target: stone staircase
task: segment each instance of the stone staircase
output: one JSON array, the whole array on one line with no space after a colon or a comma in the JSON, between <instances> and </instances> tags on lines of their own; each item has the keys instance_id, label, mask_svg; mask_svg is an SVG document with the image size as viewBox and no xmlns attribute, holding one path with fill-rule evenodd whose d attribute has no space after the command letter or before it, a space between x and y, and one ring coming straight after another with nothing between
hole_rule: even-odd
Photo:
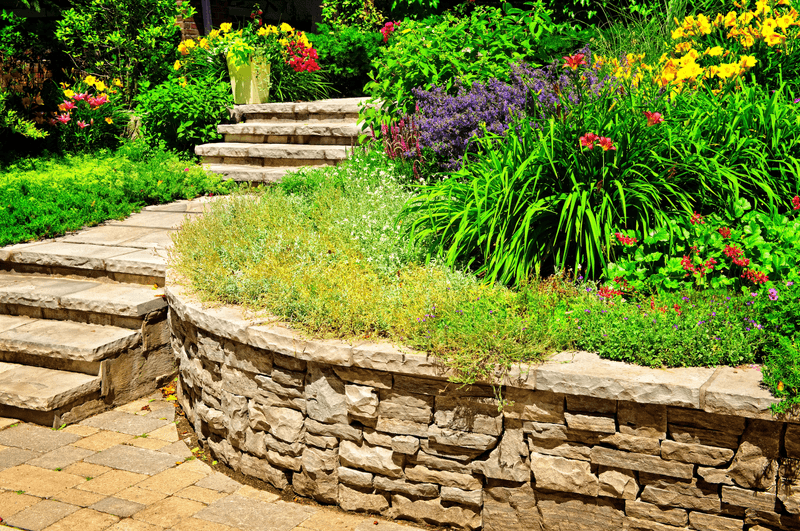
<instances>
[{"instance_id":1,"label":"stone staircase","mask_svg":"<svg viewBox=\"0 0 800 531\"><path fill-rule=\"evenodd\" d=\"M302 166L334 165L346 158L347 154L357 142L362 131L358 123L359 106L367 98L347 98L298 103L279 103L235 106L232 118L238 123L218 126L218 132L224 135L224 142L201 145L195 148L195 152L211 170L235 181L266 183L278 181L287 171Z\"/></svg>"},{"instance_id":2,"label":"stone staircase","mask_svg":"<svg viewBox=\"0 0 800 531\"><path fill-rule=\"evenodd\" d=\"M123 404L153 391L175 372L167 322L167 307L163 292L167 248L171 244L170 233L188 217L200 215L208 198L147 208L123 221L114 221L56 239L16 245L0 249L0 417L9 417L55 427L65 423L72 423L110 407Z\"/></svg>"}]
</instances>

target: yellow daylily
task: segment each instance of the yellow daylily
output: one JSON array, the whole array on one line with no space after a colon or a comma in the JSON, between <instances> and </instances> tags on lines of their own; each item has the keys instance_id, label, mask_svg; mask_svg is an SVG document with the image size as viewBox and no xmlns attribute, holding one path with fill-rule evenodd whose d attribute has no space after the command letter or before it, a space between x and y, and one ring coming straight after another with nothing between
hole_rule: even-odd
<instances>
[{"instance_id":1,"label":"yellow daylily","mask_svg":"<svg viewBox=\"0 0 800 531\"><path fill-rule=\"evenodd\" d=\"M173 66L174 70L179 70L182 66L182 64L180 60L176 60Z\"/></svg>"},{"instance_id":2,"label":"yellow daylily","mask_svg":"<svg viewBox=\"0 0 800 531\"><path fill-rule=\"evenodd\" d=\"M93 85L95 84L97 80L96 79L93 75L88 75L84 80L85 83L89 85Z\"/></svg>"},{"instance_id":3,"label":"yellow daylily","mask_svg":"<svg viewBox=\"0 0 800 531\"><path fill-rule=\"evenodd\" d=\"M112 82L113 85L118 87L122 87L123 86L122 82L119 78L115 78Z\"/></svg>"},{"instance_id":4,"label":"yellow daylily","mask_svg":"<svg viewBox=\"0 0 800 531\"><path fill-rule=\"evenodd\" d=\"M710 55L708 56L714 57L722 55L723 51L722 47L718 46L716 46L712 48L707 48L704 53L706 55Z\"/></svg>"},{"instance_id":5,"label":"yellow daylily","mask_svg":"<svg viewBox=\"0 0 800 531\"><path fill-rule=\"evenodd\" d=\"M742 54L740 57L740 63L739 63L742 68L751 68L755 66L758 60L752 55L747 56Z\"/></svg>"},{"instance_id":6,"label":"yellow daylily","mask_svg":"<svg viewBox=\"0 0 800 531\"><path fill-rule=\"evenodd\" d=\"M110 117L106 117L105 119L106 123L111 124L113 123L113 119Z\"/></svg>"},{"instance_id":7,"label":"yellow daylily","mask_svg":"<svg viewBox=\"0 0 800 531\"><path fill-rule=\"evenodd\" d=\"M64 96L69 99L73 98L73 97L75 94L75 92L71 90L67 89L68 90L64 90Z\"/></svg>"},{"instance_id":8,"label":"yellow daylily","mask_svg":"<svg viewBox=\"0 0 800 531\"><path fill-rule=\"evenodd\" d=\"M215 29L211 31L208 36L208 40L211 41L215 39L220 36L220 31L216 29Z\"/></svg>"},{"instance_id":9,"label":"yellow daylily","mask_svg":"<svg viewBox=\"0 0 800 531\"><path fill-rule=\"evenodd\" d=\"M289 33L293 31L293 27L286 23L282 23L280 26L280 30L283 32Z\"/></svg>"},{"instance_id":10,"label":"yellow daylily","mask_svg":"<svg viewBox=\"0 0 800 531\"><path fill-rule=\"evenodd\" d=\"M95 84L95 88L99 91L103 91L107 88L103 81L97 81Z\"/></svg>"},{"instance_id":11,"label":"yellow daylily","mask_svg":"<svg viewBox=\"0 0 800 531\"><path fill-rule=\"evenodd\" d=\"M230 23L223 23L220 25L220 29L223 33L227 33L231 31L232 29L232 24Z\"/></svg>"}]
</instances>

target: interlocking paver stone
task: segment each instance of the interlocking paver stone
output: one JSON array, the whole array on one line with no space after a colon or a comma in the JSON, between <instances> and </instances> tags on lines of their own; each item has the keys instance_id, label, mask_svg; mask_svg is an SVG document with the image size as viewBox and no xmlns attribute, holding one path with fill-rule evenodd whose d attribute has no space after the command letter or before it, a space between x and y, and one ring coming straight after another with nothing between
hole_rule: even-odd
<instances>
[{"instance_id":1,"label":"interlocking paver stone","mask_svg":"<svg viewBox=\"0 0 800 531\"><path fill-rule=\"evenodd\" d=\"M2 417L0 417L0 430L1 430L15 424L19 423L19 420L10 418Z\"/></svg>"},{"instance_id":2,"label":"interlocking paver stone","mask_svg":"<svg viewBox=\"0 0 800 531\"><path fill-rule=\"evenodd\" d=\"M83 508L73 513L45 529L45 531L102 531L120 520L118 517L88 508Z\"/></svg>"},{"instance_id":3,"label":"interlocking paver stone","mask_svg":"<svg viewBox=\"0 0 800 531\"><path fill-rule=\"evenodd\" d=\"M175 464L175 459L173 455L146 449L123 445L117 445L87 458L85 462L107 466L117 469L144 474L153 475L169 468Z\"/></svg>"},{"instance_id":4,"label":"interlocking paver stone","mask_svg":"<svg viewBox=\"0 0 800 531\"><path fill-rule=\"evenodd\" d=\"M13 467L39 457L41 454L37 452L33 452L29 450L25 450L20 448L15 448L11 447L0 451L0 470L2 470Z\"/></svg>"},{"instance_id":5,"label":"interlocking paver stone","mask_svg":"<svg viewBox=\"0 0 800 531\"><path fill-rule=\"evenodd\" d=\"M221 524L195 518L186 518L176 524L171 528L175 531L236 531L236 528Z\"/></svg>"},{"instance_id":6,"label":"interlocking paver stone","mask_svg":"<svg viewBox=\"0 0 800 531\"><path fill-rule=\"evenodd\" d=\"M42 468L51 469L62 469L95 453L94 451L78 447L71 445L67 445L28 461L28 464Z\"/></svg>"},{"instance_id":7,"label":"interlocking paver stone","mask_svg":"<svg viewBox=\"0 0 800 531\"><path fill-rule=\"evenodd\" d=\"M39 498L25 494L20 494L10 491L2 491L0 494L0 518L7 518L40 501Z\"/></svg>"},{"instance_id":8,"label":"interlocking paver stone","mask_svg":"<svg viewBox=\"0 0 800 531\"><path fill-rule=\"evenodd\" d=\"M151 450L160 450L166 446L167 446L171 443L158 439L154 439L149 437L136 437L126 443L126 444L140 448L143 448Z\"/></svg>"},{"instance_id":9,"label":"interlocking paver stone","mask_svg":"<svg viewBox=\"0 0 800 531\"><path fill-rule=\"evenodd\" d=\"M112 469L108 467L82 462L77 462L63 469L64 472L86 478L90 477L97 478L103 474L111 471Z\"/></svg>"},{"instance_id":10,"label":"interlocking paver stone","mask_svg":"<svg viewBox=\"0 0 800 531\"><path fill-rule=\"evenodd\" d=\"M146 475L133 473L128 471L114 470L96 478L86 481L76 488L109 496L113 495L142 481L148 477Z\"/></svg>"},{"instance_id":11,"label":"interlocking paver stone","mask_svg":"<svg viewBox=\"0 0 800 531\"><path fill-rule=\"evenodd\" d=\"M227 476L218 472L216 472L195 483L196 486L227 493L232 493L239 489L241 485Z\"/></svg>"},{"instance_id":12,"label":"interlocking paver stone","mask_svg":"<svg viewBox=\"0 0 800 531\"><path fill-rule=\"evenodd\" d=\"M82 421L82 425L99 428L105 430L114 431L136 436L151 432L168 424L170 422L147 416L142 416L116 410L113 410Z\"/></svg>"},{"instance_id":13,"label":"interlocking paver stone","mask_svg":"<svg viewBox=\"0 0 800 531\"><path fill-rule=\"evenodd\" d=\"M99 429L87 426L83 426L79 424L74 424L66 427L63 431L67 433L72 433L78 435L82 437L87 437L96 433L100 430Z\"/></svg>"},{"instance_id":14,"label":"interlocking paver stone","mask_svg":"<svg viewBox=\"0 0 800 531\"><path fill-rule=\"evenodd\" d=\"M7 429L0 432L0 444L7 446L12 446L43 453L49 452L77 441L81 438L79 435L57 431L42 427L28 424L22 424L22 425Z\"/></svg>"},{"instance_id":15,"label":"interlocking paver stone","mask_svg":"<svg viewBox=\"0 0 800 531\"><path fill-rule=\"evenodd\" d=\"M332 529L339 531L351 531L364 521L367 520L363 514L359 515L324 509L318 511L300 525L302 529L306 529L312 531L328 531ZM373 524L375 519L371 518L368 523ZM407 531L405 527L402 531Z\"/></svg>"},{"instance_id":16,"label":"interlocking paver stone","mask_svg":"<svg viewBox=\"0 0 800 531\"><path fill-rule=\"evenodd\" d=\"M177 442L179 439L177 432L177 427L173 424L169 424L149 433L148 437L159 439L172 443Z\"/></svg>"},{"instance_id":17,"label":"interlocking paver stone","mask_svg":"<svg viewBox=\"0 0 800 531\"><path fill-rule=\"evenodd\" d=\"M72 505L83 507L88 507L105 498L105 495L73 488L65 490L54 496L52 499Z\"/></svg>"},{"instance_id":18,"label":"interlocking paver stone","mask_svg":"<svg viewBox=\"0 0 800 531\"><path fill-rule=\"evenodd\" d=\"M177 457L183 459L187 458L193 455L191 451L183 441L179 441L163 447L159 450L162 452L168 453Z\"/></svg>"},{"instance_id":19,"label":"interlocking paver stone","mask_svg":"<svg viewBox=\"0 0 800 531\"><path fill-rule=\"evenodd\" d=\"M371 519L367 519L357 526L354 531L423 531L421 528L415 527Z\"/></svg>"},{"instance_id":20,"label":"interlocking paver stone","mask_svg":"<svg viewBox=\"0 0 800 531\"><path fill-rule=\"evenodd\" d=\"M153 476L141 482L137 486L144 489L152 490L168 494L172 494L205 478L205 476L199 473L171 468Z\"/></svg>"},{"instance_id":21,"label":"interlocking paver stone","mask_svg":"<svg viewBox=\"0 0 800 531\"><path fill-rule=\"evenodd\" d=\"M232 495L217 501L195 514L195 518L201 519L232 526L250 531L290 531L307 519L317 510L313 508L283 502L269 503L261 502L237 495Z\"/></svg>"},{"instance_id":22,"label":"interlocking paver stone","mask_svg":"<svg viewBox=\"0 0 800 531\"><path fill-rule=\"evenodd\" d=\"M178 523L183 519L194 515L205 507L205 504L186 499L174 497L170 497L162 500L151 505L145 509L135 514L133 518L139 520L155 525L166 527L170 527Z\"/></svg>"},{"instance_id":23,"label":"interlocking paver stone","mask_svg":"<svg viewBox=\"0 0 800 531\"><path fill-rule=\"evenodd\" d=\"M135 486L126 489L115 494L115 497L132 501L146 505L151 505L167 497L167 495L165 494L140 488Z\"/></svg>"},{"instance_id":24,"label":"interlocking paver stone","mask_svg":"<svg viewBox=\"0 0 800 531\"><path fill-rule=\"evenodd\" d=\"M174 494L176 496L208 504L213 503L213 502L226 496L226 494L216 491L199 487L193 485L180 490Z\"/></svg>"},{"instance_id":25,"label":"interlocking paver stone","mask_svg":"<svg viewBox=\"0 0 800 531\"><path fill-rule=\"evenodd\" d=\"M130 517L146 507L146 505L128 500L112 497L108 497L92 505L90 508L102 512L121 517Z\"/></svg>"},{"instance_id":26,"label":"interlocking paver stone","mask_svg":"<svg viewBox=\"0 0 800 531\"><path fill-rule=\"evenodd\" d=\"M161 531L162 528L143 522L135 520L131 518L127 518L120 521L106 530L109 531Z\"/></svg>"},{"instance_id":27,"label":"interlocking paver stone","mask_svg":"<svg viewBox=\"0 0 800 531\"><path fill-rule=\"evenodd\" d=\"M0 488L15 491L20 490L32 495L47 498L51 497L86 480L82 478L63 472L52 471L28 465L23 464L4 470L0 472Z\"/></svg>"},{"instance_id":28,"label":"interlocking paver stone","mask_svg":"<svg viewBox=\"0 0 800 531\"><path fill-rule=\"evenodd\" d=\"M117 445L125 443L133 439L133 436L113 431L102 430L75 443L74 445L84 448L96 451L102 451Z\"/></svg>"},{"instance_id":29,"label":"interlocking paver stone","mask_svg":"<svg viewBox=\"0 0 800 531\"><path fill-rule=\"evenodd\" d=\"M40 531L60 520L79 510L79 507L52 500L43 500L13 515L5 520L5 524L31 531Z\"/></svg>"}]
</instances>

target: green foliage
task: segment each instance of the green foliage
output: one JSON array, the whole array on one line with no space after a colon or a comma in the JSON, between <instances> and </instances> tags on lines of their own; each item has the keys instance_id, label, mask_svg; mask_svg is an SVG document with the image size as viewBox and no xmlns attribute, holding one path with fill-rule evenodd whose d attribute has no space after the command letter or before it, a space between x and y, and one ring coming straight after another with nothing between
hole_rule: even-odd
<instances>
[{"instance_id":1,"label":"green foliage","mask_svg":"<svg viewBox=\"0 0 800 531\"><path fill-rule=\"evenodd\" d=\"M351 27L359 30L364 33L377 30L382 26L386 19L384 15L375 5L374 0L323 0L322 5L322 15L325 25L335 30ZM319 31L324 32L318 24Z\"/></svg>"},{"instance_id":2,"label":"green foliage","mask_svg":"<svg viewBox=\"0 0 800 531\"><path fill-rule=\"evenodd\" d=\"M0 12L0 56L10 56L21 52L24 45L23 27L25 19L16 15L11 11L7 11L3 8Z\"/></svg>"},{"instance_id":3,"label":"green foliage","mask_svg":"<svg viewBox=\"0 0 800 531\"><path fill-rule=\"evenodd\" d=\"M216 129L218 124L228 116L226 107L232 106L232 96L229 82L212 77L190 78L184 81L173 78L151 88L147 85L143 85L143 89L136 99L137 107L144 129L145 138L155 145L162 143L169 149L181 151L190 151L197 145L215 141L221 138Z\"/></svg>"},{"instance_id":4,"label":"green foliage","mask_svg":"<svg viewBox=\"0 0 800 531\"><path fill-rule=\"evenodd\" d=\"M123 80L129 99L137 92L138 83L143 79L158 84L167 78L171 70L175 47L180 40L180 29L176 23L176 17L182 14L189 17L192 13L191 7L178 7L174 0L72 0L73 7L62 12L62 18L57 25L56 36L79 69L110 79L119 78Z\"/></svg>"},{"instance_id":5,"label":"green foliage","mask_svg":"<svg viewBox=\"0 0 800 531\"><path fill-rule=\"evenodd\" d=\"M312 101L329 98L331 94L331 84L325 70L295 72L294 67L282 60L271 63L271 71L270 102Z\"/></svg>"},{"instance_id":6,"label":"green foliage","mask_svg":"<svg viewBox=\"0 0 800 531\"><path fill-rule=\"evenodd\" d=\"M354 26L344 26L340 27L324 24L318 24L319 34L308 34L309 40L313 43L319 54L319 61L327 74L333 89L342 97L360 96L364 94L363 88L369 81L369 75L370 65L379 53L382 37L378 31L366 31Z\"/></svg>"},{"instance_id":7,"label":"green foliage","mask_svg":"<svg viewBox=\"0 0 800 531\"><path fill-rule=\"evenodd\" d=\"M645 292L687 289L694 285L699 288L713 288L754 289L752 277L746 276L748 271L762 273L772 282L795 280L800 262L800 223L795 216L782 214L775 211L768 213L749 211L750 203L741 197L727 211L703 217L686 215L670 222L669 226L647 234L640 245L618 245L622 250L618 259L606 268L605 277L612 279L618 278L630 288Z\"/></svg>"},{"instance_id":8,"label":"green foliage","mask_svg":"<svg viewBox=\"0 0 800 531\"><path fill-rule=\"evenodd\" d=\"M120 219L146 205L191 198L206 193L222 193L231 187L221 182L217 176L208 174L199 167L179 160L175 155L147 148L140 142L123 145L116 153L100 149L89 155L72 155L56 158L27 159L7 167L0 177L0 245L7 245L34 239L58 236L65 232L112 219Z\"/></svg>"},{"instance_id":9,"label":"green foliage","mask_svg":"<svg viewBox=\"0 0 800 531\"><path fill-rule=\"evenodd\" d=\"M410 114L413 110L413 89L419 87L428 89L433 85L444 86L448 91L455 90L457 82L470 85L475 81L485 81L492 78L508 81L512 63L523 61L533 64L541 64L555 45L551 40L543 41L542 36L555 30L548 13L540 4L533 4L531 10L524 11L503 3L502 8L479 6L463 14L456 11L418 21L407 19L389 36L388 45L373 62L370 82L365 88L370 96L383 101L383 109L390 114Z\"/></svg>"},{"instance_id":10,"label":"green foliage","mask_svg":"<svg viewBox=\"0 0 800 531\"><path fill-rule=\"evenodd\" d=\"M28 120L23 119L15 110L7 108L6 102L9 97L9 93L4 90L0 89L0 138L15 135L35 139L45 138L47 133L37 128L35 123Z\"/></svg>"}]
</instances>

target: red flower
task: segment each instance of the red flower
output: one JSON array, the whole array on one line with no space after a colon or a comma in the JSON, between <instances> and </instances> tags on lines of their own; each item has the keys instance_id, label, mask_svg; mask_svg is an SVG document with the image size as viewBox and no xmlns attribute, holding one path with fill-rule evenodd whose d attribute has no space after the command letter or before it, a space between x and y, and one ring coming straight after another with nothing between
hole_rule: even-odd
<instances>
[{"instance_id":1,"label":"red flower","mask_svg":"<svg viewBox=\"0 0 800 531\"><path fill-rule=\"evenodd\" d=\"M792 200L793 210L800 210L800 196L794 196Z\"/></svg>"},{"instance_id":2,"label":"red flower","mask_svg":"<svg viewBox=\"0 0 800 531\"><path fill-rule=\"evenodd\" d=\"M603 151L614 150L618 149L613 144L611 139L607 137L601 137L597 140L597 144L602 147Z\"/></svg>"},{"instance_id":3,"label":"red flower","mask_svg":"<svg viewBox=\"0 0 800 531\"><path fill-rule=\"evenodd\" d=\"M83 121L78 121L77 124L82 130L90 125L88 124Z\"/></svg>"},{"instance_id":4,"label":"red flower","mask_svg":"<svg viewBox=\"0 0 800 531\"><path fill-rule=\"evenodd\" d=\"M582 147L586 147L589 149L593 149L595 143L600 137L593 133L589 132L579 138L580 144Z\"/></svg>"},{"instance_id":5,"label":"red flower","mask_svg":"<svg viewBox=\"0 0 800 531\"><path fill-rule=\"evenodd\" d=\"M719 234L725 239L729 238L731 234L731 230L726 227L722 227L718 229Z\"/></svg>"},{"instance_id":6,"label":"red flower","mask_svg":"<svg viewBox=\"0 0 800 531\"><path fill-rule=\"evenodd\" d=\"M643 111L647 119L647 126L653 126L658 124L663 123L664 119L661 113L655 112Z\"/></svg>"},{"instance_id":7,"label":"red flower","mask_svg":"<svg viewBox=\"0 0 800 531\"><path fill-rule=\"evenodd\" d=\"M683 314L682 313L681 308L677 303L673 305L673 307L674 311L679 315Z\"/></svg>"},{"instance_id":8,"label":"red flower","mask_svg":"<svg viewBox=\"0 0 800 531\"><path fill-rule=\"evenodd\" d=\"M69 114L61 114L57 116L56 115L56 120L62 124L65 124L70 121L71 117Z\"/></svg>"},{"instance_id":9,"label":"red flower","mask_svg":"<svg viewBox=\"0 0 800 531\"><path fill-rule=\"evenodd\" d=\"M705 263L705 267L713 271L714 267L718 262L713 258L709 258Z\"/></svg>"},{"instance_id":10,"label":"red flower","mask_svg":"<svg viewBox=\"0 0 800 531\"><path fill-rule=\"evenodd\" d=\"M579 66L588 64L585 59L585 54L579 53L569 56L563 56L565 63L562 68L570 68L576 70Z\"/></svg>"},{"instance_id":11,"label":"red flower","mask_svg":"<svg viewBox=\"0 0 800 531\"><path fill-rule=\"evenodd\" d=\"M684 256L681 261L681 265L685 271L690 272L694 272L694 267L692 263L692 259L688 256Z\"/></svg>"},{"instance_id":12,"label":"red flower","mask_svg":"<svg viewBox=\"0 0 800 531\"><path fill-rule=\"evenodd\" d=\"M752 269L747 269L740 277L749 280L755 284L760 284L767 283L768 279L767 275L762 272L759 272Z\"/></svg>"},{"instance_id":13,"label":"red flower","mask_svg":"<svg viewBox=\"0 0 800 531\"><path fill-rule=\"evenodd\" d=\"M704 217L694 211L693 214L690 219L691 224L695 224L699 223L700 224L704 224L705 222L703 218Z\"/></svg>"},{"instance_id":14,"label":"red flower","mask_svg":"<svg viewBox=\"0 0 800 531\"><path fill-rule=\"evenodd\" d=\"M387 22L383 28L380 31L383 36L383 42L388 42L389 37L397 28L400 24L399 20L394 22Z\"/></svg>"},{"instance_id":15,"label":"red flower","mask_svg":"<svg viewBox=\"0 0 800 531\"><path fill-rule=\"evenodd\" d=\"M749 265L750 261L748 258L738 258L733 260L733 264L743 267L745 267Z\"/></svg>"},{"instance_id":16,"label":"red flower","mask_svg":"<svg viewBox=\"0 0 800 531\"><path fill-rule=\"evenodd\" d=\"M598 296L602 298L610 298L617 295L622 295L621 291L613 289L609 287L604 286L598 289Z\"/></svg>"},{"instance_id":17,"label":"red flower","mask_svg":"<svg viewBox=\"0 0 800 531\"><path fill-rule=\"evenodd\" d=\"M723 252L726 256L732 259L736 259L742 257L744 254L743 250L735 246L726 245Z\"/></svg>"},{"instance_id":18,"label":"red flower","mask_svg":"<svg viewBox=\"0 0 800 531\"><path fill-rule=\"evenodd\" d=\"M620 242L625 245L634 245L637 241L637 239L632 237L627 236L619 232L614 233L614 235L618 240Z\"/></svg>"}]
</instances>

